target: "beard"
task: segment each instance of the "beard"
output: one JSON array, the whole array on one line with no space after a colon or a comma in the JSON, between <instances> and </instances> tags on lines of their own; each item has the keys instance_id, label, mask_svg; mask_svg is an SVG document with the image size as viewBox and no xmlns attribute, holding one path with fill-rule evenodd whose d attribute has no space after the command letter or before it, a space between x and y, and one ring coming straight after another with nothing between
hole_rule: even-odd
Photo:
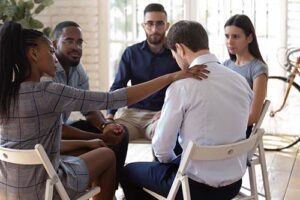
<instances>
[{"instance_id":1,"label":"beard","mask_svg":"<svg viewBox=\"0 0 300 200\"><path fill-rule=\"evenodd\" d=\"M146 37L148 42L151 44L156 45L160 44L164 42L165 34L165 33L160 34L158 33L151 34L151 35L146 33Z\"/></svg>"},{"instance_id":2,"label":"beard","mask_svg":"<svg viewBox=\"0 0 300 200\"><path fill-rule=\"evenodd\" d=\"M56 56L58 60L61 64L62 66L75 67L79 64L81 59L81 54L79 58L78 57L74 58L71 56L67 56L63 54L59 53L61 54L56 54Z\"/></svg>"}]
</instances>

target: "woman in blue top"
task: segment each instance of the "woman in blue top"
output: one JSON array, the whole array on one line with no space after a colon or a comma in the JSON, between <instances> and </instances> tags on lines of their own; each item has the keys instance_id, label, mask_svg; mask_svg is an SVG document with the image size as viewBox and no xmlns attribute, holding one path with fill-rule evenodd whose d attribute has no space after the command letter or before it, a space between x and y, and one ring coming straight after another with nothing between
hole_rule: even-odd
<instances>
[{"instance_id":1,"label":"woman in blue top","mask_svg":"<svg viewBox=\"0 0 300 200\"><path fill-rule=\"evenodd\" d=\"M265 62L262 57L260 52L254 27L249 17L245 15L241 15L237 14L228 19L224 26L225 32L225 36L226 44L230 58L224 62L224 65L235 71L245 77L253 91L254 95L249 118L248 123L247 138L251 132L252 126L254 124L258 121L262 108L266 96L267 86L268 68Z\"/></svg>"},{"instance_id":2,"label":"woman in blue top","mask_svg":"<svg viewBox=\"0 0 300 200\"><path fill-rule=\"evenodd\" d=\"M97 200L104 199L111 200L114 194L115 166L115 159L113 151L103 145L100 140L91 143L84 141L72 141L67 144L63 143L61 149L61 116L63 112L76 111L81 111L85 112L97 109L115 109L139 101L176 80L188 77L202 78L207 76L201 73L206 70L201 67L165 75L148 82L108 93L80 90L50 81L40 82L40 78L45 74L53 77L56 71L55 66L56 59L51 41L40 32L35 30L22 28L20 24L12 22L5 22L0 29L0 146L8 148L21 149L33 149L36 144L42 144L56 171L72 200L82 193L91 185L101 186L101 193L93 198ZM42 166L22 166L0 162L0 199L12 200L23 199L44 199L44 194L47 175ZM60 151L71 152L82 148L84 152L77 157L71 156L61 156ZM53 199L59 199L56 193Z\"/></svg>"}]
</instances>

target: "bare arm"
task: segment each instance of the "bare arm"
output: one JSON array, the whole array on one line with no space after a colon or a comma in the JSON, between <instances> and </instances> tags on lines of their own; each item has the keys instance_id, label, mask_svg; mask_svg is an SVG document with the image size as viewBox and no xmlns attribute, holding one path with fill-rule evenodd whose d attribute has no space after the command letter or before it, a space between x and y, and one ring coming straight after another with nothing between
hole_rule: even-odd
<instances>
[{"instance_id":1,"label":"bare arm","mask_svg":"<svg viewBox=\"0 0 300 200\"><path fill-rule=\"evenodd\" d=\"M85 116L87 121L89 121L93 126L98 128L99 130L99 126L100 128L102 124L106 122L106 120L103 115L100 111L92 111L90 112Z\"/></svg>"},{"instance_id":2,"label":"bare arm","mask_svg":"<svg viewBox=\"0 0 300 200\"><path fill-rule=\"evenodd\" d=\"M194 78L201 80L208 77L204 74L210 73L209 72L205 67L207 66L201 65L200 66L196 66L191 68L187 70L183 70L165 75L152 80L147 82L132 86L127 88L128 104L129 105L138 102L143 99L147 97L157 91L163 88L168 85L174 81L182 79L191 77Z\"/></svg>"},{"instance_id":3,"label":"bare arm","mask_svg":"<svg viewBox=\"0 0 300 200\"><path fill-rule=\"evenodd\" d=\"M99 139L103 139L101 134L99 134L83 131L77 128L73 127L69 125L64 124L62 127L62 139L68 139L83 140L87 140L99 138Z\"/></svg>"},{"instance_id":4,"label":"bare arm","mask_svg":"<svg viewBox=\"0 0 300 200\"><path fill-rule=\"evenodd\" d=\"M253 95L254 93L253 100L251 106L250 115L248 121L248 125L252 125L258 121L266 95L267 89L267 78L265 74L261 74L254 80L253 87Z\"/></svg>"},{"instance_id":5,"label":"bare arm","mask_svg":"<svg viewBox=\"0 0 300 200\"><path fill-rule=\"evenodd\" d=\"M99 139L95 139L93 140L61 140L61 146L60 151L63 155L65 153L77 151L83 149L88 149L90 150L102 147L106 147L105 143L101 140Z\"/></svg>"}]
</instances>

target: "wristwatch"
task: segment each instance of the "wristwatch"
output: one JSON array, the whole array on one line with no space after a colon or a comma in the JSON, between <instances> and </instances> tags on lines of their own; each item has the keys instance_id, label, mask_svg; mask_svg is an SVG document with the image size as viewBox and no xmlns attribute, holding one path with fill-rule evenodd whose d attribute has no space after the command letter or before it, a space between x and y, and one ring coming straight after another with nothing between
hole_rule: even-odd
<instances>
[{"instance_id":1,"label":"wristwatch","mask_svg":"<svg viewBox=\"0 0 300 200\"><path fill-rule=\"evenodd\" d=\"M103 132L103 131L107 125L115 123L111 121L107 121L103 123L97 128L101 131L100 132L104 133Z\"/></svg>"}]
</instances>

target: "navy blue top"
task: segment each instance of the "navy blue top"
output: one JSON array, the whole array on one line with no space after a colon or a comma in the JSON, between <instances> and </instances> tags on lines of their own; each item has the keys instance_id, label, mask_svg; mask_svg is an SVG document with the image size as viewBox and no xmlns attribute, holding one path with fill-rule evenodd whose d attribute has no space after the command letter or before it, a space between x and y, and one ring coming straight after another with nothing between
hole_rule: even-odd
<instances>
[{"instance_id":1,"label":"navy blue top","mask_svg":"<svg viewBox=\"0 0 300 200\"><path fill-rule=\"evenodd\" d=\"M145 82L166 74L178 71L180 70L174 58L173 58L170 50L166 48L162 48L156 55L150 49L146 40L144 42L138 43L126 48L125 52L123 53L115 79L109 91L113 91L120 88L127 87L127 83L131 80L131 84L134 85ZM167 86L165 88L157 92L145 99L139 102L127 107L132 108L136 108L149 110L153 111L157 111L161 110L164 101L165 93ZM115 114L116 110L108 110L108 113Z\"/></svg>"}]
</instances>

